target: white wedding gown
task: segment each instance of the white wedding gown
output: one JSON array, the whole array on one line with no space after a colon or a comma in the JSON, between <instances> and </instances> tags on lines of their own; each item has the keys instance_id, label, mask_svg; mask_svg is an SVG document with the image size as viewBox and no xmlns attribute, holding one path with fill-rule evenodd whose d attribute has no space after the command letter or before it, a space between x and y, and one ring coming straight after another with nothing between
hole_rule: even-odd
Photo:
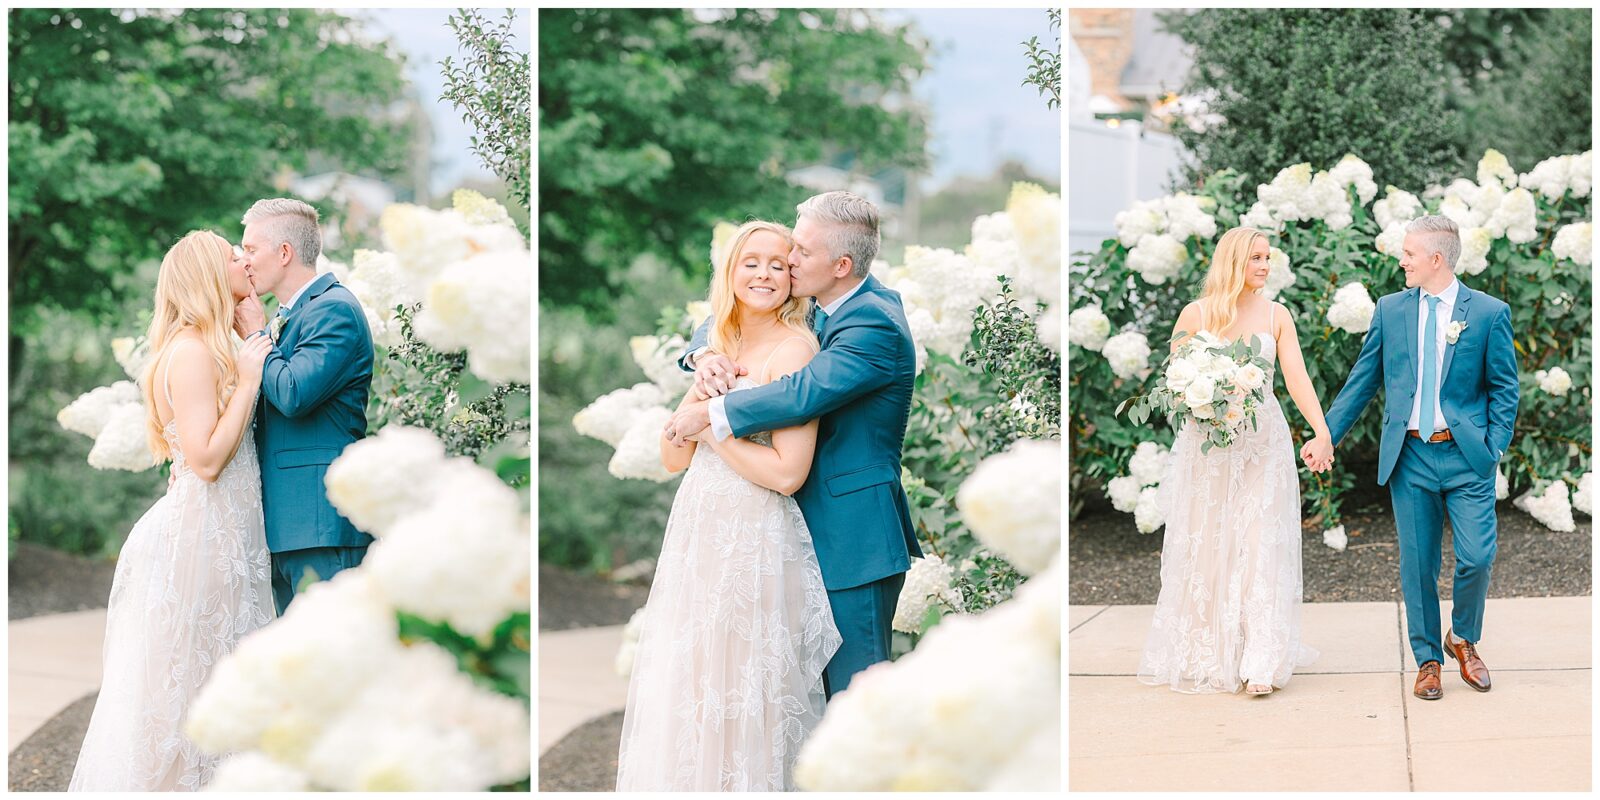
<instances>
[{"instance_id":1,"label":"white wedding gown","mask_svg":"<svg viewBox=\"0 0 1600 800\"><path fill-rule=\"evenodd\" d=\"M135 524L120 552L108 605L101 688L69 788L73 791L195 791L209 781L219 759L202 753L181 731L187 712L217 661L232 650L240 639L275 618L270 582L270 556L265 539L259 467L252 433L248 428L236 452L215 483L204 482L186 466L174 421L163 431L173 457L170 489Z\"/></svg>"},{"instance_id":2,"label":"white wedding gown","mask_svg":"<svg viewBox=\"0 0 1600 800\"><path fill-rule=\"evenodd\" d=\"M840 643L808 528L795 500L743 479L708 444L700 443L675 498L644 617L629 688L618 760L617 791L707 790L736 791L794 790L793 767L802 742L820 720L824 704L822 673ZM751 378L740 378L734 391L756 386Z\"/></svg>"},{"instance_id":3,"label":"white wedding gown","mask_svg":"<svg viewBox=\"0 0 1600 800\"><path fill-rule=\"evenodd\" d=\"M1245 682L1285 687L1295 667L1310 664L1318 654L1301 642L1301 521L1297 458L1281 406L1272 392L1274 369L1268 372L1266 401L1257 411L1257 429L1246 428L1232 445L1201 452L1202 436L1191 421L1176 437L1156 498L1165 518L1160 591L1137 676L1141 682L1193 693L1238 692ZM1261 334L1269 362L1276 365L1276 343L1270 335Z\"/></svg>"}]
</instances>

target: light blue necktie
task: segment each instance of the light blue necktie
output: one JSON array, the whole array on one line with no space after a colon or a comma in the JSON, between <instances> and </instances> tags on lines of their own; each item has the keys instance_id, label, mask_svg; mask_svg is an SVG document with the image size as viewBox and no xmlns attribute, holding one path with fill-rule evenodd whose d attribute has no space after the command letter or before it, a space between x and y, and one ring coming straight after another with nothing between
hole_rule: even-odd
<instances>
[{"instance_id":1,"label":"light blue necktie","mask_svg":"<svg viewBox=\"0 0 1600 800\"><path fill-rule=\"evenodd\" d=\"M829 314L820 308L817 308L814 314L813 325L813 332L820 338L827 318Z\"/></svg>"},{"instance_id":2,"label":"light blue necktie","mask_svg":"<svg viewBox=\"0 0 1600 800\"><path fill-rule=\"evenodd\" d=\"M1429 304L1424 325L1423 340L1422 396L1419 417L1419 433L1425 441L1434 433L1434 414L1438 389L1436 322L1436 307L1441 298L1434 296L1423 295Z\"/></svg>"}]
</instances>

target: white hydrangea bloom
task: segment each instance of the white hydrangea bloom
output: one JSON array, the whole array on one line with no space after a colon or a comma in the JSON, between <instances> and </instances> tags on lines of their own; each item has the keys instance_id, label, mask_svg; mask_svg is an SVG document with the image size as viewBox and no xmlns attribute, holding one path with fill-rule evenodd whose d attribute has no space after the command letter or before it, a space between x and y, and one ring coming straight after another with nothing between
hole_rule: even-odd
<instances>
[{"instance_id":1,"label":"white hydrangea bloom","mask_svg":"<svg viewBox=\"0 0 1600 800\"><path fill-rule=\"evenodd\" d=\"M399 425L387 425L377 435L349 444L328 467L324 480L330 503L357 528L375 536L383 536L396 521L425 507L432 497L431 491L419 491L419 487L431 487L436 476L446 463L443 443L429 430Z\"/></svg>"},{"instance_id":2,"label":"white hydrangea bloom","mask_svg":"<svg viewBox=\"0 0 1600 800\"><path fill-rule=\"evenodd\" d=\"M1373 204L1374 216L1380 228L1386 231L1396 225L1404 225L1417 217L1423 210L1422 202L1414 195L1392 186L1386 186L1386 196Z\"/></svg>"},{"instance_id":3,"label":"white hydrangea bloom","mask_svg":"<svg viewBox=\"0 0 1600 800\"><path fill-rule=\"evenodd\" d=\"M615 448L632 424L637 414L645 410L662 406L668 399L657 384L645 382L626 388L618 389L603 395L573 417L574 428L581 434L603 441Z\"/></svg>"},{"instance_id":4,"label":"white hydrangea bloom","mask_svg":"<svg viewBox=\"0 0 1600 800\"><path fill-rule=\"evenodd\" d=\"M112 344L113 356L131 380L138 381L141 377L149 357L148 343L145 336L137 337L122 337L113 339Z\"/></svg>"},{"instance_id":5,"label":"white hydrangea bloom","mask_svg":"<svg viewBox=\"0 0 1600 800\"><path fill-rule=\"evenodd\" d=\"M1360 204L1365 205L1372 202L1377 193L1377 188L1374 182L1371 166L1353 154L1346 154L1328 174L1341 188L1356 186Z\"/></svg>"},{"instance_id":6,"label":"white hydrangea bloom","mask_svg":"<svg viewBox=\"0 0 1600 800\"><path fill-rule=\"evenodd\" d=\"M138 386L132 381L118 381L110 385L99 387L83 394L58 412L57 421L64 429L92 437L98 437L110 420L113 410L124 405L142 403L142 394Z\"/></svg>"},{"instance_id":7,"label":"white hydrangea bloom","mask_svg":"<svg viewBox=\"0 0 1600 800\"><path fill-rule=\"evenodd\" d=\"M356 297L364 310L374 341L387 348L397 347L404 339L394 307L420 302L422 298L413 294L396 256L387 252L359 249L355 252L353 269L341 281Z\"/></svg>"},{"instance_id":8,"label":"white hydrangea bloom","mask_svg":"<svg viewBox=\"0 0 1600 800\"><path fill-rule=\"evenodd\" d=\"M1136 448L1135 452L1130 458L1128 466L1130 475L1139 481L1141 487L1158 484L1172 456L1168 448L1156 442L1141 442Z\"/></svg>"},{"instance_id":9,"label":"white hydrangea bloom","mask_svg":"<svg viewBox=\"0 0 1600 800\"><path fill-rule=\"evenodd\" d=\"M461 212L454 209L439 211L411 204L395 203L384 209L379 220L384 248L396 256L397 264L407 283L407 290L412 296L425 297L429 285L447 268L480 254L518 251L523 255L525 271L528 260L526 244L514 226L502 224L472 225ZM512 285L520 287L529 285L524 271L524 276Z\"/></svg>"},{"instance_id":10,"label":"white hydrangea bloom","mask_svg":"<svg viewBox=\"0 0 1600 800\"><path fill-rule=\"evenodd\" d=\"M1016 250L1020 257L1019 269L1014 275L1019 294L1054 304L1061 299L1060 278L1061 224L1063 213L1059 194L1048 192L1036 184L1018 183L1013 186L1006 207L1006 214L1015 233ZM993 293L992 284L988 291Z\"/></svg>"},{"instance_id":11,"label":"white hydrangea bloom","mask_svg":"<svg viewBox=\"0 0 1600 800\"><path fill-rule=\"evenodd\" d=\"M1151 533L1160 528L1164 525L1164 513L1158 502L1158 488L1151 486L1142 490L1134 512L1136 525L1140 533Z\"/></svg>"},{"instance_id":12,"label":"white hydrangea bloom","mask_svg":"<svg viewBox=\"0 0 1600 800\"><path fill-rule=\"evenodd\" d=\"M1525 243L1533 241L1538 238L1536 204L1532 194L1525 188L1516 188L1506 193L1485 225L1493 236L1498 237L1502 232L1509 241L1516 243Z\"/></svg>"},{"instance_id":13,"label":"white hydrangea bloom","mask_svg":"<svg viewBox=\"0 0 1600 800\"><path fill-rule=\"evenodd\" d=\"M1343 552L1347 548L1348 540L1344 525L1341 524L1335 527L1323 530L1323 541L1325 545L1339 552Z\"/></svg>"},{"instance_id":14,"label":"white hydrangea bloom","mask_svg":"<svg viewBox=\"0 0 1600 800\"><path fill-rule=\"evenodd\" d=\"M1386 228L1375 240L1377 250L1382 253L1398 260L1403 255L1403 244L1406 233L1407 222L1398 222Z\"/></svg>"},{"instance_id":15,"label":"white hydrangea bloom","mask_svg":"<svg viewBox=\"0 0 1600 800\"><path fill-rule=\"evenodd\" d=\"M1210 202L1214 206L1214 200L1184 193L1179 193L1160 200L1166 221L1165 233L1181 242L1193 237L1209 239L1216 235L1217 229L1215 218L1205 209L1205 203Z\"/></svg>"},{"instance_id":16,"label":"white hydrangea bloom","mask_svg":"<svg viewBox=\"0 0 1600 800\"><path fill-rule=\"evenodd\" d=\"M531 294L529 283L530 260L526 249L489 251L448 266L429 285L423 310L415 320L418 337L443 351L467 350L469 368L478 378L497 383L528 383L531 375Z\"/></svg>"},{"instance_id":17,"label":"white hydrangea bloom","mask_svg":"<svg viewBox=\"0 0 1600 800\"><path fill-rule=\"evenodd\" d=\"M1164 284L1168 279L1176 276L1188 257L1188 251L1179 240L1167 234L1158 234L1144 236L1129 252L1127 258L1128 268L1136 272L1148 283L1155 285Z\"/></svg>"},{"instance_id":18,"label":"white hydrangea bloom","mask_svg":"<svg viewBox=\"0 0 1600 800\"><path fill-rule=\"evenodd\" d=\"M1558 258L1582 266L1589 266L1592 262L1592 224L1588 222L1580 222L1562 226L1558 229L1551 246L1552 253Z\"/></svg>"},{"instance_id":19,"label":"white hydrangea bloom","mask_svg":"<svg viewBox=\"0 0 1600 800\"><path fill-rule=\"evenodd\" d=\"M1484 154L1477 165L1477 182L1482 185L1486 185L1492 182L1497 182L1508 189L1517 186L1518 178L1516 171L1511 167L1505 155L1490 147Z\"/></svg>"},{"instance_id":20,"label":"white hydrangea bloom","mask_svg":"<svg viewBox=\"0 0 1600 800\"><path fill-rule=\"evenodd\" d=\"M1146 336L1138 331L1125 331L1109 338L1101 350L1116 375L1124 380L1143 376L1150 368L1148 363L1151 352Z\"/></svg>"},{"instance_id":21,"label":"white hydrangea bloom","mask_svg":"<svg viewBox=\"0 0 1600 800\"><path fill-rule=\"evenodd\" d=\"M491 225L510 226L514 225L506 209L496 201L474 190L468 189L457 189L452 195L452 206L471 225Z\"/></svg>"},{"instance_id":22,"label":"white hydrangea bloom","mask_svg":"<svg viewBox=\"0 0 1600 800\"><path fill-rule=\"evenodd\" d=\"M1051 305L1038 319L1036 325L1040 342L1058 354L1061 352L1061 345L1062 323L1059 304Z\"/></svg>"},{"instance_id":23,"label":"white hydrangea bloom","mask_svg":"<svg viewBox=\"0 0 1600 800\"><path fill-rule=\"evenodd\" d=\"M1280 170L1270 183L1258 186L1257 195L1261 205L1275 220L1303 220L1312 216L1304 209L1308 202L1313 178L1310 163L1300 163Z\"/></svg>"},{"instance_id":24,"label":"white hydrangea bloom","mask_svg":"<svg viewBox=\"0 0 1600 800\"><path fill-rule=\"evenodd\" d=\"M660 447L664 426L674 413L666 407L655 407L643 410L633 417L632 423L618 443L616 451L608 465L608 469L613 476L623 479L640 479L662 482L670 481L675 475L667 471L661 462Z\"/></svg>"},{"instance_id":25,"label":"white hydrangea bloom","mask_svg":"<svg viewBox=\"0 0 1600 800\"><path fill-rule=\"evenodd\" d=\"M1366 332L1369 328L1375 309L1375 305L1365 287L1359 282L1352 282L1344 285L1335 293L1334 301L1327 313L1328 322L1333 326L1354 334Z\"/></svg>"},{"instance_id":26,"label":"white hydrangea bloom","mask_svg":"<svg viewBox=\"0 0 1600 800\"><path fill-rule=\"evenodd\" d=\"M116 405L112 408L88 455L88 464L97 469L115 469L138 472L154 467L157 462L149 446L147 412L143 402L133 402Z\"/></svg>"},{"instance_id":27,"label":"white hydrangea bloom","mask_svg":"<svg viewBox=\"0 0 1600 800\"><path fill-rule=\"evenodd\" d=\"M1061 546L1061 448L1059 440L1023 440L1012 444L1006 451L984 459L958 489L955 500L963 521L985 546L1002 556L1024 574L1033 575L1045 568Z\"/></svg>"},{"instance_id":28,"label":"white hydrangea bloom","mask_svg":"<svg viewBox=\"0 0 1600 800\"><path fill-rule=\"evenodd\" d=\"M683 337L675 334L668 337L652 335L630 337L630 350L635 362L652 382L659 386L668 398L679 397L686 393L693 382L693 373L686 372L679 367L677 360L685 350L687 343Z\"/></svg>"},{"instance_id":29,"label":"white hydrangea bloom","mask_svg":"<svg viewBox=\"0 0 1600 800\"><path fill-rule=\"evenodd\" d=\"M1570 190L1577 197L1588 196L1591 180L1591 150L1579 156L1561 155L1546 159L1538 163L1531 172L1521 175L1519 185L1536 192L1551 200L1559 199Z\"/></svg>"},{"instance_id":30,"label":"white hydrangea bloom","mask_svg":"<svg viewBox=\"0 0 1600 800\"><path fill-rule=\"evenodd\" d=\"M1165 225L1163 216L1154 203L1147 201L1137 203L1132 207L1115 215L1113 222L1120 243L1125 247L1132 248L1145 236L1158 234Z\"/></svg>"},{"instance_id":31,"label":"white hydrangea bloom","mask_svg":"<svg viewBox=\"0 0 1600 800\"><path fill-rule=\"evenodd\" d=\"M1264 202L1258 200L1251 207L1239 220L1240 226L1254 228L1266 232L1282 232L1283 223L1275 218Z\"/></svg>"},{"instance_id":32,"label":"white hydrangea bloom","mask_svg":"<svg viewBox=\"0 0 1600 800\"><path fill-rule=\"evenodd\" d=\"M1114 478L1107 482L1107 495L1116 510L1125 513L1135 513L1143 488L1138 479L1131 476L1123 476Z\"/></svg>"},{"instance_id":33,"label":"white hydrangea bloom","mask_svg":"<svg viewBox=\"0 0 1600 800\"><path fill-rule=\"evenodd\" d=\"M1569 392L1573 385L1573 381L1570 375L1561 367L1554 367L1547 370L1543 369L1536 371L1534 376L1536 381L1542 390L1554 396L1563 396Z\"/></svg>"},{"instance_id":34,"label":"white hydrangea bloom","mask_svg":"<svg viewBox=\"0 0 1600 800\"><path fill-rule=\"evenodd\" d=\"M1297 278L1296 274L1292 271L1290 262L1286 252L1272 246L1269 257L1269 271L1264 288L1263 295L1270 300L1275 299L1280 292L1294 284Z\"/></svg>"},{"instance_id":35,"label":"white hydrangea bloom","mask_svg":"<svg viewBox=\"0 0 1600 800\"><path fill-rule=\"evenodd\" d=\"M1103 348L1109 336L1111 328L1110 321L1097 305L1089 305L1073 310L1068 318L1068 342L1088 350L1098 352Z\"/></svg>"},{"instance_id":36,"label":"white hydrangea bloom","mask_svg":"<svg viewBox=\"0 0 1600 800\"><path fill-rule=\"evenodd\" d=\"M301 792L310 790L309 777L299 769L285 765L257 752L245 752L230 756L219 764L211 780L203 789L208 792L265 792L270 791Z\"/></svg>"},{"instance_id":37,"label":"white hydrangea bloom","mask_svg":"<svg viewBox=\"0 0 1600 800\"><path fill-rule=\"evenodd\" d=\"M1487 255L1492 245L1493 238L1488 230L1481 227L1460 230L1461 252L1456 265L1457 274L1478 275L1488 267Z\"/></svg>"},{"instance_id":38,"label":"white hydrangea bloom","mask_svg":"<svg viewBox=\"0 0 1600 800\"><path fill-rule=\"evenodd\" d=\"M631 616L622 633L622 642L614 662L614 668L617 675L625 679L630 678L635 661L638 643L643 630L645 614L645 607L640 607Z\"/></svg>"},{"instance_id":39,"label":"white hydrangea bloom","mask_svg":"<svg viewBox=\"0 0 1600 800\"><path fill-rule=\"evenodd\" d=\"M892 629L907 633L919 633L922 622L930 607L939 601L953 608L960 608L960 598L952 584L954 573L952 567L944 563L938 555L930 554L913 561L905 577L892 622Z\"/></svg>"},{"instance_id":40,"label":"white hydrangea bloom","mask_svg":"<svg viewBox=\"0 0 1600 800\"><path fill-rule=\"evenodd\" d=\"M1568 169L1568 177L1569 189L1574 197L1586 197L1590 194L1592 182L1592 150L1573 157Z\"/></svg>"},{"instance_id":41,"label":"white hydrangea bloom","mask_svg":"<svg viewBox=\"0 0 1600 800\"><path fill-rule=\"evenodd\" d=\"M1578 481L1576 490L1571 497L1572 507L1586 515L1592 516L1592 472L1584 472Z\"/></svg>"},{"instance_id":42,"label":"white hydrangea bloom","mask_svg":"<svg viewBox=\"0 0 1600 800\"><path fill-rule=\"evenodd\" d=\"M1564 480L1553 480L1541 493L1529 491L1516 500L1515 504L1550 530L1560 532L1571 532L1575 530L1575 522L1572 515L1572 507L1569 501L1569 489Z\"/></svg>"},{"instance_id":43,"label":"white hydrangea bloom","mask_svg":"<svg viewBox=\"0 0 1600 800\"><path fill-rule=\"evenodd\" d=\"M968 345L973 327L973 311L998 292L997 275L987 270L967 256L947 249L910 246L905 251L904 277L885 284L901 294L909 318L917 311L927 311L926 318L913 329L914 341L931 351L958 358Z\"/></svg>"}]
</instances>

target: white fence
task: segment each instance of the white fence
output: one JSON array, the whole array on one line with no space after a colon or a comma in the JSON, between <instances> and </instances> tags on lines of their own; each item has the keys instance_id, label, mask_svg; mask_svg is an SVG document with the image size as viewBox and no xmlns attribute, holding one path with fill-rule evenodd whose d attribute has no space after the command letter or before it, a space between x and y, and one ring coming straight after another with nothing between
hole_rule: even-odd
<instances>
[{"instance_id":1,"label":"white fence","mask_svg":"<svg viewBox=\"0 0 1600 800\"><path fill-rule=\"evenodd\" d=\"M1178 173L1184 152L1176 139L1168 134L1146 131L1136 121L1123 121L1119 127L1111 128L1102 120L1077 118L1069 121L1068 219L1068 253L1096 252L1103 240L1114 235L1113 221L1116 214L1137 202L1162 196Z\"/></svg>"}]
</instances>

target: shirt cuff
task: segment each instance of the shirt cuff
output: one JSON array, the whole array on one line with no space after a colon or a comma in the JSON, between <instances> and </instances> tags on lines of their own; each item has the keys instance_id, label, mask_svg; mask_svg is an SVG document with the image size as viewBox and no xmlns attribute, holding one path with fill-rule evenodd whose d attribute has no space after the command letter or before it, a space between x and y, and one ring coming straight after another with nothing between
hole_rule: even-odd
<instances>
[{"instance_id":1,"label":"shirt cuff","mask_svg":"<svg viewBox=\"0 0 1600 800\"><path fill-rule=\"evenodd\" d=\"M709 350L709 346L704 346L687 354L684 358L684 360L691 370L695 368L695 363L698 358Z\"/></svg>"},{"instance_id":2,"label":"shirt cuff","mask_svg":"<svg viewBox=\"0 0 1600 800\"><path fill-rule=\"evenodd\" d=\"M714 437L719 441L725 440L732 436L731 426L728 420L724 406L725 396L719 396L709 399L708 412L710 420L710 426Z\"/></svg>"}]
</instances>

